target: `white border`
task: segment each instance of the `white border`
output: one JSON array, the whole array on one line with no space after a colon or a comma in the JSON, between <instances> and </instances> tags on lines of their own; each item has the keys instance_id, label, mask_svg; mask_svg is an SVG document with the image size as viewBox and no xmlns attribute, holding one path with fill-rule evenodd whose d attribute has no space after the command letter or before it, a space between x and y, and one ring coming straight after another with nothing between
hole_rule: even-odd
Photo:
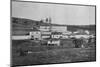
<instances>
[{"instance_id":1,"label":"white border","mask_svg":"<svg viewBox=\"0 0 100 67\"><path fill-rule=\"evenodd\" d=\"M9 66L10 62L10 0L0 0L0 9L1 7L0 12L0 46L1 44L0 49L0 67L11 67ZM100 41L99 37L100 37L99 33L100 35L100 29L99 31L100 27L99 24L100 26L100 0L35 0L36 1L46 2L50 2L63 3L78 4L94 5L98 6L97 7L97 61L95 62L89 62L75 63L61 64L46 65L36 65L36 67L53 67L51 66L56 67L67 67L65 66L70 67L76 67L74 66L81 67L99 67L100 65L100 51L99 53L100 49L100 44L99 39ZM34 0L27 0L28 1L34 1ZM33 67L31 66L26 66L29 67Z\"/></svg>"}]
</instances>

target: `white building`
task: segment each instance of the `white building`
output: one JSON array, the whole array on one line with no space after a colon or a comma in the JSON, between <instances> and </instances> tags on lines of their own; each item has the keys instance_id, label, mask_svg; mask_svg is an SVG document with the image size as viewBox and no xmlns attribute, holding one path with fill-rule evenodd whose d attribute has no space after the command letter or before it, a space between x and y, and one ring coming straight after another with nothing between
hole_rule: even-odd
<instances>
[{"instance_id":1,"label":"white building","mask_svg":"<svg viewBox=\"0 0 100 67\"><path fill-rule=\"evenodd\" d=\"M44 35L51 35L51 32L43 31L41 31L41 34Z\"/></svg>"},{"instance_id":2,"label":"white building","mask_svg":"<svg viewBox=\"0 0 100 67\"><path fill-rule=\"evenodd\" d=\"M51 29L50 26L40 26L40 29L38 30L43 31L50 31L50 28L52 32L66 32L67 30L67 26L62 26L58 25L60 26L51 26Z\"/></svg>"},{"instance_id":3,"label":"white building","mask_svg":"<svg viewBox=\"0 0 100 67\"><path fill-rule=\"evenodd\" d=\"M41 37L42 39L49 38L50 38L51 32L47 31L41 31Z\"/></svg>"},{"instance_id":4,"label":"white building","mask_svg":"<svg viewBox=\"0 0 100 67\"><path fill-rule=\"evenodd\" d=\"M58 39L62 37L62 35L52 35L52 38L57 38Z\"/></svg>"},{"instance_id":5,"label":"white building","mask_svg":"<svg viewBox=\"0 0 100 67\"><path fill-rule=\"evenodd\" d=\"M50 27L48 26L40 26L40 29L38 30L43 31L49 31L50 29Z\"/></svg>"},{"instance_id":6,"label":"white building","mask_svg":"<svg viewBox=\"0 0 100 67\"><path fill-rule=\"evenodd\" d=\"M41 32L39 31L34 31L30 32L30 34L31 38L37 40L41 40Z\"/></svg>"},{"instance_id":7,"label":"white building","mask_svg":"<svg viewBox=\"0 0 100 67\"><path fill-rule=\"evenodd\" d=\"M73 33L71 31L67 31L62 33L64 35L71 35Z\"/></svg>"},{"instance_id":8,"label":"white building","mask_svg":"<svg viewBox=\"0 0 100 67\"><path fill-rule=\"evenodd\" d=\"M60 40L53 40L46 42L49 44L53 44L59 46L60 46Z\"/></svg>"},{"instance_id":9,"label":"white building","mask_svg":"<svg viewBox=\"0 0 100 67\"><path fill-rule=\"evenodd\" d=\"M72 33L74 34L89 34L91 33L87 30L78 30L74 32Z\"/></svg>"}]
</instances>

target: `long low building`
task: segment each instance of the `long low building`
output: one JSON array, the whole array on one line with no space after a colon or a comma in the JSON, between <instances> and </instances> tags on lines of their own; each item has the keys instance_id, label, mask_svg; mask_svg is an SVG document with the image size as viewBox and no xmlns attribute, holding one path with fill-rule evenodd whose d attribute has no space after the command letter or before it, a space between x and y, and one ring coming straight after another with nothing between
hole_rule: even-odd
<instances>
[{"instance_id":1,"label":"long low building","mask_svg":"<svg viewBox=\"0 0 100 67\"><path fill-rule=\"evenodd\" d=\"M52 27L48 26L40 26L40 29L38 30L42 31L46 31L59 32L66 32L67 30L67 26L62 26L58 25L60 26L50 26Z\"/></svg>"}]
</instances>

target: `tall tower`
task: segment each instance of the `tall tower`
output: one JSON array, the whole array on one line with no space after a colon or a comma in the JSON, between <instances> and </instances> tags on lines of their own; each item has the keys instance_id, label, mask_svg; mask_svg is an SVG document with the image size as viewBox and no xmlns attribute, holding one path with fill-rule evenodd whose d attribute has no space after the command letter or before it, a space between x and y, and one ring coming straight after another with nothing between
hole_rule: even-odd
<instances>
[{"instance_id":1,"label":"tall tower","mask_svg":"<svg viewBox=\"0 0 100 67\"><path fill-rule=\"evenodd\" d=\"M49 30L51 33L52 26L51 22L51 18L49 17L45 19L45 22L49 24Z\"/></svg>"}]
</instances>

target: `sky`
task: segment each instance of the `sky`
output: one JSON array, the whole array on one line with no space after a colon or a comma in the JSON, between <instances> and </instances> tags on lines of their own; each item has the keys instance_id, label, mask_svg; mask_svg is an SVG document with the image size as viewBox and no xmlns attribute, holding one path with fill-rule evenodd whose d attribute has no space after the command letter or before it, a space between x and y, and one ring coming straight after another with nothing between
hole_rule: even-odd
<instances>
[{"instance_id":1,"label":"sky","mask_svg":"<svg viewBox=\"0 0 100 67\"><path fill-rule=\"evenodd\" d=\"M69 5L54 4L40 3L26 2L22 2L12 1L12 17L25 18L35 20L39 20L44 19L50 17L51 17L52 22L50 23L59 24L74 25L86 25L95 24L95 7L91 6L85 6Z\"/></svg>"}]
</instances>

